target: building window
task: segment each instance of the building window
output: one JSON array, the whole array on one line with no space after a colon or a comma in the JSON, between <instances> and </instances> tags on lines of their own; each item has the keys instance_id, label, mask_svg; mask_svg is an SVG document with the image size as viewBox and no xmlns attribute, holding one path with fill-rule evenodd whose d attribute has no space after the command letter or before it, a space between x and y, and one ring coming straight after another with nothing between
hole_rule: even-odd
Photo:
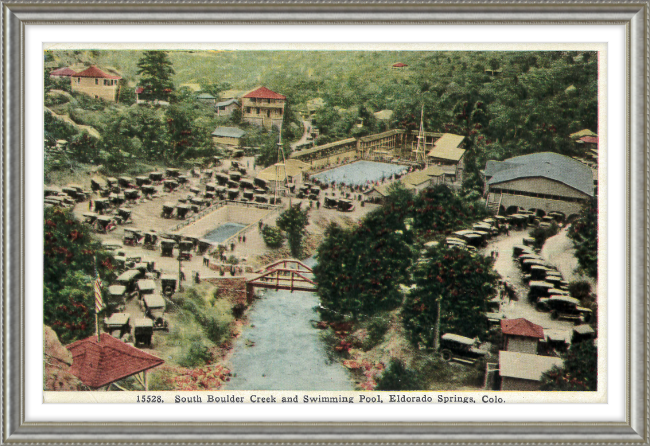
<instances>
[{"instance_id":1,"label":"building window","mask_svg":"<svg viewBox=\"0 0 650 446\"><path fill-rule=\"evenodd\" d=\"M99 79L95 79L95 85L98 85L99 83Z\"/></svg>"},{"instance_id":2,"label":"building window","mask_svg":"<svg viewBox=\"0 0 650 446\"><path fill-rule=\"evenodd\" d=\"M256 112L259 116L260 112L260 108L256 108Z\"/></svg>"},{"instance_id":3,"label":"building window","mask_svg":"<svg viewBox=\"0 0 650 446\"><path fill-rule=\"evenodd\" d=\"M80 83L80 78L77 78L77 83Z\"/></svg>"}]
</instances>

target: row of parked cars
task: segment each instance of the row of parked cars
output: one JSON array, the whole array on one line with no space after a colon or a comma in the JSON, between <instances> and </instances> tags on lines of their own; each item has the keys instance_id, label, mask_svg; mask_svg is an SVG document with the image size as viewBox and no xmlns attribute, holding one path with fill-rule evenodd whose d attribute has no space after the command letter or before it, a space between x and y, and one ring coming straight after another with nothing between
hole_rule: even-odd
<instances>
[{"instance_id":1,"label":"row of parked cars","mask_svg":"<svg viewBox=\"0 0 650 446\"><path fill-rule=\"evenodd\" d=\"M155 269L155 262L138 257L127 257L124 252L116 242L107 241L103 244L108 248L114 248L114 260L120 273L113 284L108 287L107 309L110 315L104 319L104 328L107 333L126 341L133 341L136 346L151 346L153 332L160 330L168 331L169 327L168 321L164 317L167 306L164 296L171 297L177 289L178 276L162 273ZM132 318L131 314L126 312L126 305L127 301L136 297L144 317Z\"/></svg>"},{"instance_id":2,"label":"row of parked cars","mask_svg":"<svg viewBox=\"0 0 650 446\"><path fill-rule=\"evenodd\" d=\"M592 311L582 306L580 301L570 296L568 289L568 283L557 269L536 253L532 247L517 244L513 249L513 255L517 260L524 275L523 280L529 284L528 298L536 307L537 311L550 312L553 319L571 320L578 324L589 322L592 316Z\"/></svg>"},{"instance_id":3,"label":"row of parked cars","mask_svg":"<svg viewBox=\"0 0 650 446\"><path fill-rule=\"evenodd\" d=\"M57 206L65 208L73 208L77 202L85 201L90 194L90 193L77 184L70 184L65 187L61 188L53 186L46 186L44 189L44 203L46 207L51 206Z\"/></svg>"}]
</instances>

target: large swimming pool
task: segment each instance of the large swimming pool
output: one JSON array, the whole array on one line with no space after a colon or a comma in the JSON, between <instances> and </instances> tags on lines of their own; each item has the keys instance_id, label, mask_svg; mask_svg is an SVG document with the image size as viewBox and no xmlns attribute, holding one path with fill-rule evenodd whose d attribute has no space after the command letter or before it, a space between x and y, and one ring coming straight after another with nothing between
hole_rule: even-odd
<instances>
[{"instance_id":1,"label":"large swimming pool","mask_svg":"<svg viewBox=\"0 0 650 446\"><path fill-rule=\"evenodd\" d=\"M394 174L398 174L404 172L408 169L406 166L368 161L360 161L350 164L341 166L312 176L314 178L325 183L330 183L334 181L340 184L355 185L364 185L368 182L379 181L384 178L388 178Z\"/></svg>"},{"instance_id":2,"label":"large swimming pool","mask_svg":"<svg viewBox=\"0 0 650 446\"><path fill-rule=\"evenodd\" d=\"M212 242L222 243L232 236L245 227L245 225L236 223L229 222L221 225L204 235L203 239L204 238Z\"/></svg>"}]
</instances>

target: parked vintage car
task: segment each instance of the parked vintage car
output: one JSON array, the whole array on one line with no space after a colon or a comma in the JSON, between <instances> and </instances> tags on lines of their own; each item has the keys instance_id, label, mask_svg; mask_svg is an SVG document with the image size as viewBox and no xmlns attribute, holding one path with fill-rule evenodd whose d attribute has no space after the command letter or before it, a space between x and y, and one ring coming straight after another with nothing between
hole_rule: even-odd
<instances>
[{"instance_id":1,"label":"parked vintage car","mask_svg":"<svg viewBox=\"0 0 650 446\"><path fill-rule=\"evenodd\" d=\"M134 321L134 329L133 327L135 346L137 347L141 345L147 347L151 347L154 327L154 323L151 319L147 318L139 318Z\"/></svg>"},{"instance_id":2,"label":"parked vintage car","mask_svg":"<svg viewBox=\"0 0 650 446\"><path fill-rule=\"evenodd\" d=\"M153 321L153 330L168 330L168 322L163 318L166 308L166 301L160 296L155 294L145 295L141 302L146 316Z\"/></svg>"},{"instance_id":3,"label":"parked vintage car","mask_svg":"<svg viewBox=\"0 0 650 446\"><path fill-rule=\"evenodd\" d=\"M465 363L474 363L476 359L480 359L489 355L489 352L478 347L478 340L469 338L455 334L450 333L446 333L441 336L440 341L441 354L443 359L448 361L453 359Z\"/></svg>"},{"instance_id":4,"label":"parked vintage car","mask_svg":"<svg viewBox=\"0 0 650 446\"><path fill-rule=\"evenodd\" d=\"M104 330L109 334L114 337L118 339L122 339L129 336L131 332L130 314L126 313L114 313L108 318L104 318Z\"/></svg>"}]
</instances>

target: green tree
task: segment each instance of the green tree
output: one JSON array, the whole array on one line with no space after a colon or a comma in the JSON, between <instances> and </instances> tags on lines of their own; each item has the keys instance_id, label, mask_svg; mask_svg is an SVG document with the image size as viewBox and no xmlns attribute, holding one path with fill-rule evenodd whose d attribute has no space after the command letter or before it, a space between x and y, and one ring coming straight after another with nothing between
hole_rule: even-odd
<instances>
[{"instance_id":1,"label":"green tree","mask_svg":"<svg viewBox=\"0 0 650 446\"><path fill-rule=\"evenodd\" d=\"M397 196L394 200L373 211L364 218L356 228L344 229L334 223L325 230L325 237L318 249L318 264L313 268L318 286L318 293L324 306L330 310L323 314L328 319L340 319L349 317L355 320L371 316L380 311L394 309L401 303L402 297L399 291L399 284L408 281L408 269L415 254L411 247L412 235L403 221L408 217L408 209L401 209L395 204L401 201ZM396 196L402 191L395 191Z\"/></svg>"},{"instance_id":2,"label":"green tree","mask_svg":"<svg viewBox=\"0 0 650 446\"><path fill-rule=\"evenodd\" d=\"M52 328L64 344L89 336L94 330L94 300L93 285L95 278L95 257L97 261L97 269L100 277L105 284L109 284L115 277L115 271L109 255L102 251L100 243L92 238L88 227L77 220L71 211L55 207L45 208L44 221L44 323Z\"/></svg>"},{"instance_id":3,"label":"green tree","mask_svg":"<svg viewBox=\"0 0 650 446\"><path fill-rule=\"evenodd\" d=\"M541 390L562 391L596 391L598 382L598 355L597 348L593 342L589 341L582 341L584 342L573 343L564 358L564 362L562 367L555 366L550 370L546 372L542 375L542 383Z\"/></svg>"},{"instance_id":4,"label":"green tree","mask_svg":"<svg viewBox=\"0 0 650 446\"><path fill-rule=\"evenodd\" d=\"M383 373L377 384L375 390L382 391L399 391L422 390L422 384L417 374L414 370L408 369L402 361L392 358L387 369Z\"/></svg>"},{"instance_id":5,"label":"green tree","mask_svg":"<svg viewBox=\"0 0 650 446\"><path fill-rule=\"evenodd\" d=\"M141 76L139 86L143 87L145 94L153 99L161 100L167 98L173 90L173 86L172 77L175 73L173 66L168 56L167 52L163 51L151 50L153 51L145 51L143 55L139 60L137 64L138 69L137 74Z\"/></svg>"},{"instance_id":6,"label":"green tree","mask_svg":"<svg viewBox=\"0 0 650 446\"><path fill-rule=\"evenodd\" d=\"M594 198L583 210L577 220L572 223L567 234L572 241L576 250L576 257L581 268L592 278L597 278L598 274L598 211L597 200Z\"/></svg>"},{"instance_id":7,"label":"green tree","mask_svg":"<svg viewBox=\"0 0 650 446\"><path fill-rule=\"evenodd\" d=\"M165 112L165 118L167 125L167 139L166 149L164 153L164 160L168 163L174 165L178 165L188 158L193 158L199 156L209 156L214 149L210 135L213 129L210 124L208 119L202 115L197 105L189 103L176 103L170 105Z\"/></svg>"},{"instance_id":8,"label":"green tree","mask_svg":"<svg viewBox=\"0 0 650 446\"><path fill-rule=\"evenodd\" d=\"M302 251L302 241L306 233L306 227L309 223L308 209L302 210L300 204L291 206L279 216L276 222L278 228L286 232L290 250L293 257L300 258Z\"/></svg>"},{"instance_id":9,"label":"green tree","mask_svg":"<svg viewBox=\"0 0 650 446\"><path fill-rule=\"evenodd\" d=\"M402 313L404 326L412 343L416 345L423 345L429 348L435 346L435 321L440 320L440 333L452 333L468 337L485 336L488 330L488 322L486 317L487 303L495 294L498 276L493 269L493 260L489 257L473 254L463 249L440 246L429 249L423 259L414 266L413 277L416 286L407 294ZM438 319L438 303L441 311Z\"/></svg>"},{"instance_id":10,"label":"green tree","mask_svg":"<svg viewBox=\"0 0 650 446\"><path fill-rule=\"evenodd\" d=\"M266 245L270 248L277 248L281 247L284 242L285 238L281 230L276 227L267 225L262 228L262 237Z\"/></svg>"}]
</instances>

